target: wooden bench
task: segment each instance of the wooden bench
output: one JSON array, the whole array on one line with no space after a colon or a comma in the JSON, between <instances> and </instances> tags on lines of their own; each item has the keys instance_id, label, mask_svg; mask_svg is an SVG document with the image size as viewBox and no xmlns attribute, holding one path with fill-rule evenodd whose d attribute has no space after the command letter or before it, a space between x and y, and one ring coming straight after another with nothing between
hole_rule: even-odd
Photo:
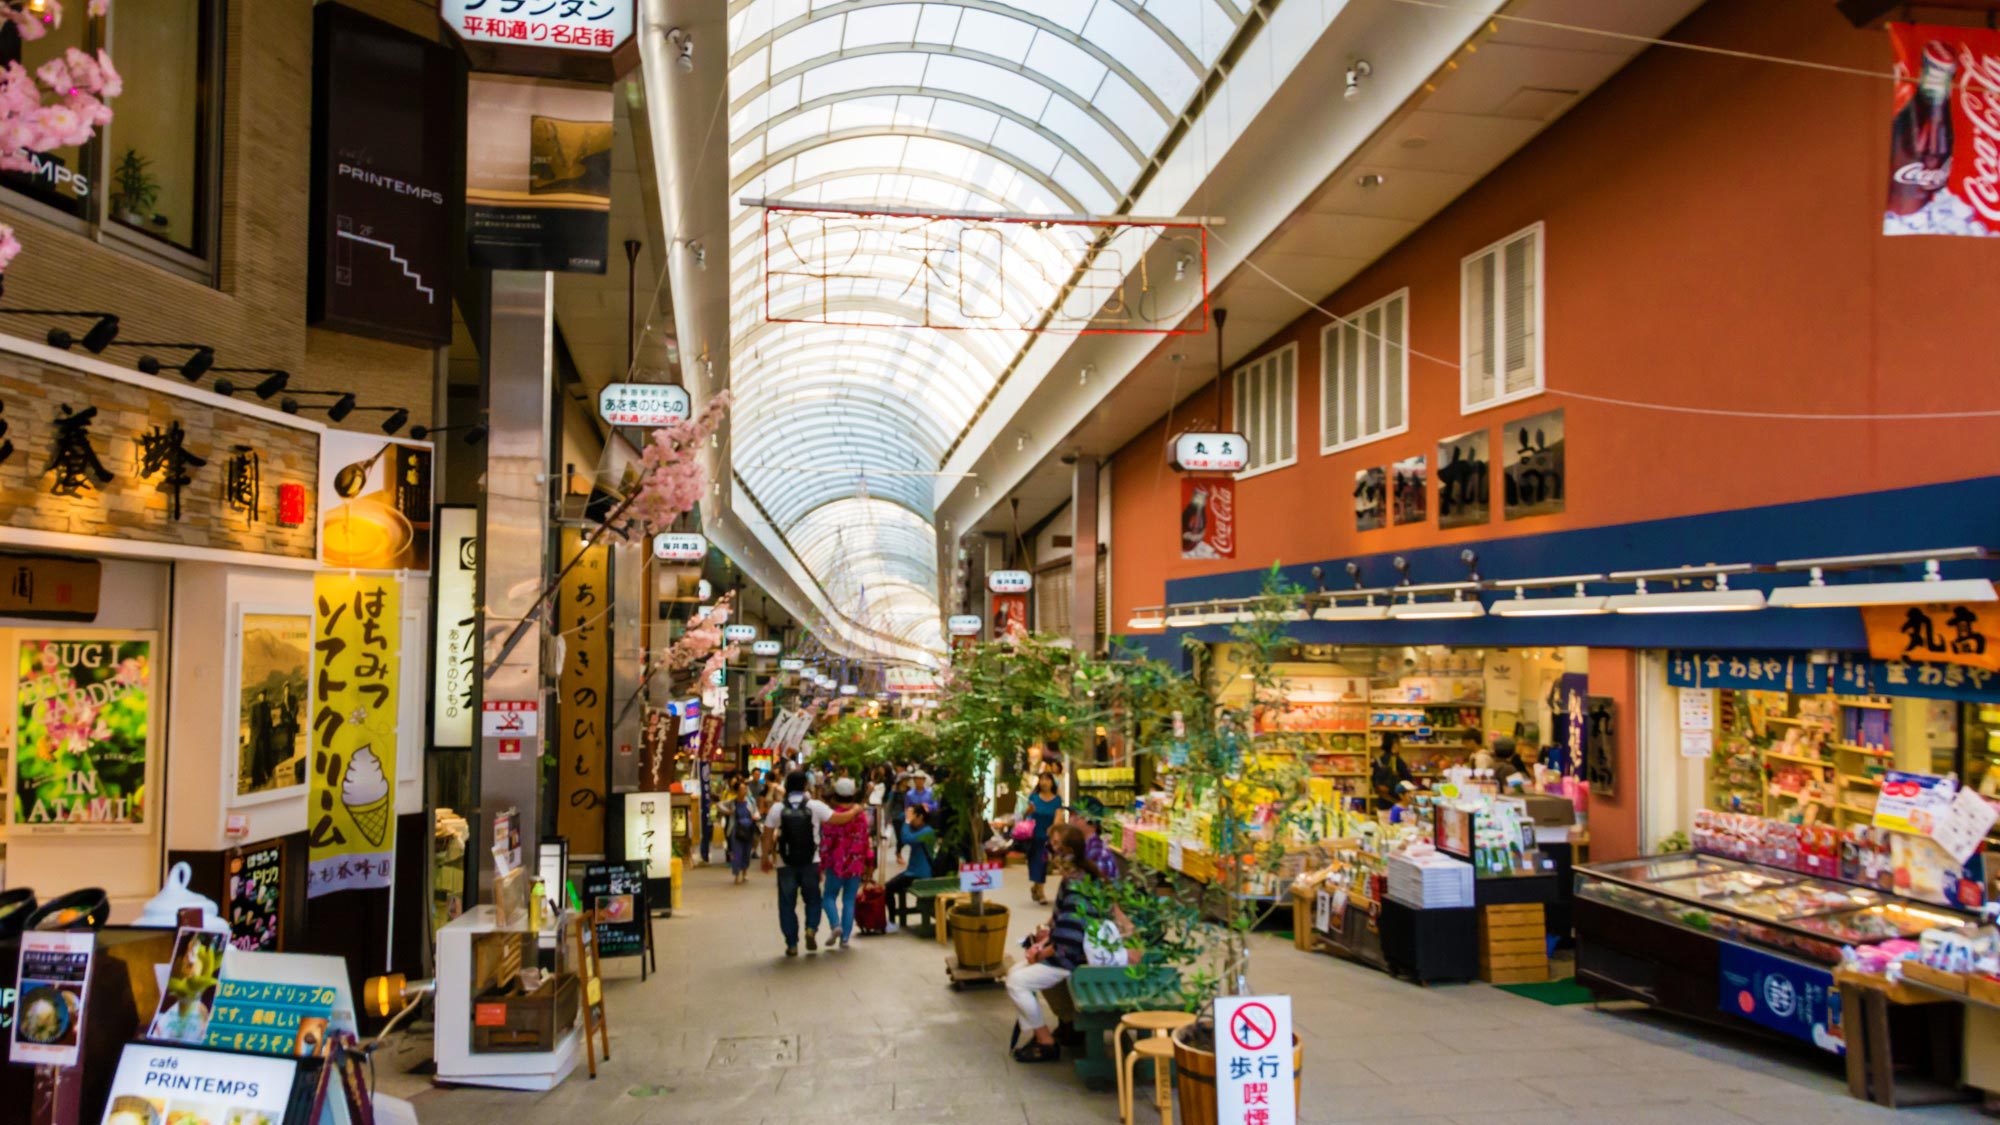
<instances>
[{"instance_id":1,"label":"wooden bench","mask_svg":"<svg viewBox=\"0 0 2000 1125\"><path fill-rule=\"evenodd\" d=\"M922 937L936 936L935 901L939 894L957 892L959 885L958 878L954 875L913 881L906 894L901 892L893 896L887 906L890 921L900 927L911 929Z\"/></svg>"},{"instance_id":2,"label":"wooden bench","mask_svg":"<svg viewBox=\"0 0 2000 1125\"><path fill-rule=\"evenodd\" d=\"M1125 1013L1136 1010L1157 1009L1177 1010L1183 1005L1179 973L1172 968L1156 967L1136 978L1124 967L1085 967L1074 970L1067 984L1065 1000L1074 1013L1071 1017L1074 1028L1083 1036L1084 1054L1074 1060L1075 1071L1091 1089L1110 1089L1117 1085L1116 1069L1106 1039ZM1061 1016L1061 1005L1051 1003Z\"/></svg>"}]
</instances>

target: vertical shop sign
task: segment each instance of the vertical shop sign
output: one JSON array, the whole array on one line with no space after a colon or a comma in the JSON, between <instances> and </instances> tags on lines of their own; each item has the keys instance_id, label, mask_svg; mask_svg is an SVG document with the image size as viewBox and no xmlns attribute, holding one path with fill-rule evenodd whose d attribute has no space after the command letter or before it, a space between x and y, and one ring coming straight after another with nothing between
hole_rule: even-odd
<instances>
[{"instance_id":1,"label":"vertical shop sign","mask_svg":"<svg viewBox=\"0 0 2000 1125\"><path fill-rule=\"evenodd\" d=\"M1720 991L1718 1007L1724 1012L1806 1042L1837 1055L1845 1053L1838 1008L1839 1001L1829 971L1726 941L1718 942Z\"/></svg>"},{"instance_id":2,"label":"vertical shop sign","mask_svg":"<svg viewBox=\"0 0 2000 1125\"><path fill-rule=\"evenodd\" d=\"M232 850L227 859L227 907L233 948L266 952L279 949L282 942L284 903L285 844L281 838L258 845Z\"/></svg>"},{"instance_id":3,"label":"vertical shop sign","mask_svg":"<svg viewBox=\"0 0 2000 1125\"><path fill-rule=\"evenodd\" d=\"M17 733L11 822L17 826L139 826L145 821L144 795L152 730L150 658L154 647L153 633L134 633L129 635L52 638L25 637L18 642L16 670Z\"/></svg>"},{"instance_id":4,"label":"vertical shop sign","mask_svg":"<svg viewBox=\"0 0 2000 1125\"><path fill-rule=\"evenodd\" d=\"M1226 477L1183 477L1181 482L1180 538L1182 559L1229 559L1235 557L1234 516L1234 480Z\"/></svg>"},{"instance_id":5,"label":"vertical shop sign","mask_svg":"<svg viewBox=\"0 0 2000 1125\"><path fill-rule=\"evenodd\" d=\"M473 744L473 729L478 676L478 612L477 589L478 547L478 514L476 506L442 506L437 513L438 554L435 585L434 672L432 711L432 745L441 748L470 748Z\"/></svg>"},{"instance_id":6,"label":"vertical shop sign","mask_svg":"<svg viewBox=\"0 0 2000 1125\"><path fill-rule=\"evenodd\" d=\"M1955 664L2000 672L2000 606L1990 603L1946 603L1862 607L1862 617L1868 638L1870 655L1878 659Z\"/></svg>"},{"instance_id":7,"label":"vertical shop sign","mask_svg":"<svg viewBox=\"0 0 2000 1125\"><path fill-rule=\"evenodd\" d=\"M1894 23L1889 25L1897 78L1892 116L1887 191L1883 231L1887 235L2000 236L2000 30Z\"/></svg>"},{"instance_id":8,"label":"vertical shop sign","mask_svg":"<svg viewBox=\"0 0 2000 1125\"><path fill-rule=\"evenodd\" d=\"M471 265L480 268L605 274L608 248L614 101L609 87L480 73L472 75L467 86L466 243Z\"/></svg>"},{"instance_id":9,"label":"vertical shop sign","mask_svg":"<svg viewBox=\"0 0 2000 1125\"><path fill-rule=\"evenodd\" d=\"M316 897L342 890L390 887L393 867L394 782L397 766L397 731L401 612L400 583L393 576L321 574L315 578L314 674L315 710L311 727L310 779L307 814L309 858L307 896Z\"/></svg>"},{"instance_id":10,"label":"vertical shop sign","mask_svg":"<svg viewBox=\"0 0 2000 1125\"><path fill-rule=\"evenodd\" d=\"M87 989L96 933L27 931L21 935L17 977L13 994L11 1063L41 1066L70 1067L77 1065L86 1009Z\"/></svg>"},{"instance_id":11,"label":"vertical shop sign","mask_svg":"<svg viewBox=\"0 0 2000 1125\"><path fill-rule=\"evenodd\" d=\"M414 346L436 346L450 343L452 299L448 194L452 180L454 55L451 49L339 4L321 4L315 10L308 324Z\"/></svg>"},{"instance_id":12,"label":"vertical shop sign","mask_svg":"<svg viewBox=\"0 0 2000 1125\"><path fill-rule=\"evenodd\" d=\"M601 854L604 850L610 656L610 551L602 542L584 549L582 533L572 529L563 533L563 559L577 559L562 581L557 608L557 625L563 639L564 658L559 679L560 704L556 738L558 773L557 833L567 839L574 853Z\"/></svg>"},{"instance_id":13,"label":"vertical shop sign","mask_svg":"<svg viewBox=\"0 0 2000 1125\"><path fill-rule=\"evenodd\" d=\"M1220 997L1216 1001L1217 1121L1231 1125L1293 1125L1297 1121L1290 996Z\"/></svg>"}]
</instances>

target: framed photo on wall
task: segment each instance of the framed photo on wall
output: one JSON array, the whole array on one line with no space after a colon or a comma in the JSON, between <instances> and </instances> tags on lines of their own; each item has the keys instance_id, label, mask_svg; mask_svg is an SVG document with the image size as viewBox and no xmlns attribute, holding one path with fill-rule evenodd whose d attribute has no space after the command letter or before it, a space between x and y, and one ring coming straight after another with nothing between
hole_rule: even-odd
<instances>
[{"instance_id":1,"label":"framed photo on wall","mask_svg":"<svg viewBox=\"0 0 2000 1125\"><path fill-rule=\"evenodd\" d=\"M1388 486L1385 470L1379 466L1356 471L1354 491L1355 526L1357 531L1379 529L1387 524Z\"/></svg>"},{"instance_id":2,"label":"framed photo on wall","mask_svg":"<svg viewBox=\"0 0 2000 1125\"><path fill-rule=\"evenodd\" d=\"M1437 465L1438 499L1437 503L1439 528L1444 529L1488 523L1490 519L1490 460L1488 431L1481 428L1439 442Z\"/></svg>"},{"instance_id":3,"label":"framed photo on wall","mask_svg":"<svg viewBox=\"0 0 2000 1125\"><path fill-rule=\"evenodd\" d=\"M238 605L230 641L229 696L234 706L224 707L225 722L231 722L234 750L231 756L229 804L240 805L303 795L305 787L312 708L310 673L313 616L294 607Z\"/></svg>"},{"instance_id":4,"label":"framed photo on wall","mask_svg":"<svg viewBox=\"0 0 2000 1125\"><path fill-rule=\"evenodd\" d=\"M1428 516L1428 474L1426 457L1420 454L1393 463L1391 467L1392 518L1396 525L1424 523Z\"/></svg>"},{"instance_id":5,"label":"framed photo on wall","mask_svg":"<svg viewBox=\"0 0 2000 1125\"><path fill-rule=\"evenodd\" d=\"M1508 423L1503 426L1505 519L1513 519L1561 513L1564 509L1566 494L1564 412L1558 409Z\"/></svg>"}]
</instances>

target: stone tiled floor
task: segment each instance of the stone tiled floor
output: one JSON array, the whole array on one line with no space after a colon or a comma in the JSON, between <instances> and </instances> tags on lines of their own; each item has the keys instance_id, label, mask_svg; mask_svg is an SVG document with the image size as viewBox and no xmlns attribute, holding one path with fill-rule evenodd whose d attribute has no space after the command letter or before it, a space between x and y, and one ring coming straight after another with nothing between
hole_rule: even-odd
<instances>
[{"instance_id":1,"label":"stone tiled floor","mask_svg":"<svg viewBox=\"0 0 2000 1125\"><path fill-rule=\"evenodd\" d=\"M942 946L904 934L861 939L849 950L783 958L769 876L739 888L714 867L693 871L684 909L657 924L660 974L641 984L633 962L613 962L607 994L614 1056L593 1082L581 1070L557 1090L541 1095L469 1089L424 1089L413 1077L383 1084L413 1099L424 1125L479 1125L529 1119L560 1125L703 1122L755 1125L846 1125L875 1118L899 1122L1053 1125L1116 1122L1116 1096L1085 1091L1067 1065L1020 1066L1005 1055L1011 1008L997 989L955 993L945 987ZM1252 975L1259 988L1291 993L1306 1054L1302 1122L1394 1121L1398 1125L1565 1125L1569 1123L1831 1125L1853 1121L1937 1122L1977 1119L1967 1107L1887 1112L1850 1099L1836 1070L1809 1057L1646 1013L1549 1007L1477 984L1420 988L1332 958L1298 953L1279 940L1258 939ZM1012 870L1007 899L1021 918L1030 905Z\"/></svg>"}]
</instances>

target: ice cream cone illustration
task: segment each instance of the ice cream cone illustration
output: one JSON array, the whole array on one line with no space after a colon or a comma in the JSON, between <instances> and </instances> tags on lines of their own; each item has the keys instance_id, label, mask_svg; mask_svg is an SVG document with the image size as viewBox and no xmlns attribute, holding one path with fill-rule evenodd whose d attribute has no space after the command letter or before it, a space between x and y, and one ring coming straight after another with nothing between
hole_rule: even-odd
<instances>
[{"instance_id":1,"label":"ice cream cone illustration","mask_svg":"<svg viewBox=\"0 0 2000 1125\"><path fill-rule=\"evenodd\" d=\"M342 800L356 826L371 846L381 846L385 838L391 809L391 793L382 765L369 745L356 750L351 757L342 781Z\"/></svg>"}]
</instances>

